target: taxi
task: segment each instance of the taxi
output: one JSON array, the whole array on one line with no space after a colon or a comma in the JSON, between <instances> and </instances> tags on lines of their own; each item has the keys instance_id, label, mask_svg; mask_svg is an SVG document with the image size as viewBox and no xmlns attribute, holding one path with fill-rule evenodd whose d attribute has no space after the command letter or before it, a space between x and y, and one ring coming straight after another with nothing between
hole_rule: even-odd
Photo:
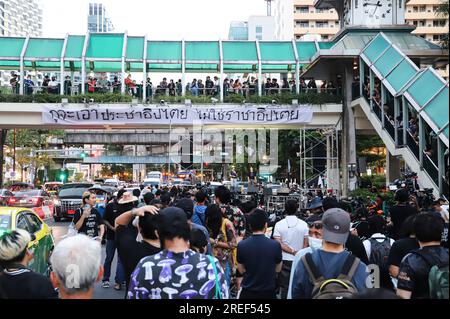
<instances>
[{"instance_id":1,"label":"taxi","mask_svg":"<svg viewBox=\"0 0 450 319\"><path fill-rule=\"evenodd\" d=\"M10 207L0 207L0 237L5 231L9 230L22 229L28 231L32 236L32 240L29 244L28 248L35 253L33 260L29 263L28 267L38 273L45 275L49 275L50 268L49 259L54 247L54 240L51 229L35 212L28 208Z\"/></svg>"}]
</instances>

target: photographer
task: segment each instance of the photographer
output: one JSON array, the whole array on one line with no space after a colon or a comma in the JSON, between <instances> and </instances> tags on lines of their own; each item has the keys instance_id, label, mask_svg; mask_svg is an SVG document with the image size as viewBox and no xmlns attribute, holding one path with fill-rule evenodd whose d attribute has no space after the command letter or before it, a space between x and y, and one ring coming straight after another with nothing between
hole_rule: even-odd
<instances>
[{"instance_id":1,"label":"photographer","mask_svg":"<svg viewBox=\"0 0 450 319\"><path fill-rule=\"evenodd\" d=\"M105 226L102 218L98 211L94 208L96 200L96 195L92 193L88 192L84 192L82 198L82 206L75 213L73 218L73 222L75 226L79 233L82 233L97 240L101 241L105 232Z\"/></svg>"},{"instance_id":2,"label":"photographer","mask_svg":"<svg viewBox=\"0 0 450 319\"><path fill-rule=\"evenodd\" d=\"M392 227L392 235L394 240L400 239L400 230L403 223L408 217L412 215L417 214L417 210L408 203L409 199L409 193L407 189L402 188L397 190L395 194L395 199L398 203L392 207L391 207L389 211L391 219Z\"/></svg>"}]
</instances>

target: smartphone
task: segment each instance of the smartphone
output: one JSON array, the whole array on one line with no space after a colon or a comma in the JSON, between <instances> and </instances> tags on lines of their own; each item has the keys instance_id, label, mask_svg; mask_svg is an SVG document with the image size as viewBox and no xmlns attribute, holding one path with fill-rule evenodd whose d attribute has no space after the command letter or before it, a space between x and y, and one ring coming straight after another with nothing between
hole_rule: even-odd
<instances>
[{"instance_id":1,"label":"smartphone","mask_svg":"<svg viewBox=\"0 0 450 319\"><path fill-rule=\"evenodd\" d=\"M92 207L88 204L87 203L84 207L85 210L89 209Z\"/></svg>"}]
</instances>

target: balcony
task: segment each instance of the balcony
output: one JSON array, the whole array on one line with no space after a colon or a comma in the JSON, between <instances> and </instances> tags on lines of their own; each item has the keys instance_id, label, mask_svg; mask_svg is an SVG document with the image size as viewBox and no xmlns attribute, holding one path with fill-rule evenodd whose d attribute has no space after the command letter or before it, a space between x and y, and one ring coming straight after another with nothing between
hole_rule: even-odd
<instances>
[{"instance_id":1,"label":"balcony","mask_svg":"<svg viewBox=\"0 0 450 319\"><path fill-rule=\"evenodd\" d=\"M314 11L312 14L311 12L305 13L294 13L294 19L297 20L321 20L334 21L338 21L338 18L337 13L331 13L327 10L326 10L322 13L318 13Z\"/></svg>"},{"instance_id":2,"label":"balcony","mask_svg":"<svg viewBox=\"0 0 450 319\"><path fill-rule=\"evenodd\" d=\"M448 27L449 26L439 27L432 27L434 26L428 27L428 23L427 26L424 27L418 26L417 27L412 33L413 34L447 34L449 30Z\"/></svg>"},{"instance_id":3,"label":"balcony","mask_svg":"<svg viewBox=\"0 0 450 319\"><path fill-rule=\"evenodd\" d=\"M294 30L294 34L301 34L301 35L309 33L310 34L330 35L334 35L335 34L339 31L339 27L335 27L331 28L329 27L325 28L309 27L310 28L295 27Z\"/></svg>"},{"instance_id":4,"label":"balcony","mask_svg":"<svg viewBox=\"0 0 450 319\"><path fill-rule=\"evenodd\" d=\"M405 19L406 21L411 20L433 20L438 18L436 15L436 14L431 8L426 10L422 12L416 11L418 12L413 12L412 9L408 9L405 14ZM432 12L428 12L429 9ZM412 12L407 12L410 11Z\"/></svg>"}]
</instances>

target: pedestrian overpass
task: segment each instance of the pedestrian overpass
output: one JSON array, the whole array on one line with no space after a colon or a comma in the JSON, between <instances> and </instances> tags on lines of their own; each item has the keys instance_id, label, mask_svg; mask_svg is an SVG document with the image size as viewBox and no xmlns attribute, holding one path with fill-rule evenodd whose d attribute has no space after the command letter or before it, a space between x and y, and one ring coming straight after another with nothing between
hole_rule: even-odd
<instances>
[{"instance_id":1,"label":"pedestrian overpass","mask_svg":"<svg viewBox=\"0 0 450 319\"><path fill-rule=\"evenodd\" d=\"M68 35L63 39L13 38L0 37L0 69L20 70L21 79L27 70L60 72L60 96L64 98L64 76L79 71L85 80L87 72L117 72L122 74L121 93L126 94L125 78L126 72L142 72L143 84L150 72L178 72L182 74L183 93L185 97L185 73L218 73L222 89L225 73L256 73L259 83L263 83L263 73L292 73L296 81L296 92L300 92L300 76L325 80L342 81L344 99L342 104L314 104L309 106L312 115L311 120L303 123L243 123L235 122L221 127L259 128L263 127L302 128L335 127L343 130L342 163L356 163L355 136L356 129L375 130L383 140L391 155L403 157L410 168L418 172L422 186L434 188L436 194L448 195L448 85L431 67L421 68L425 64L438 65L448 62L448 52L410 33L413 29L406 27L392 27L387 29L352 28L342 30L331 42L303 41L155 41L123 34L89 34L84 36ZM123 121L118 124L89 124L81 120L67 125L43 123L43 114L49 107L48 103L0 103L0 128L22 128L131 129L167 128L172 126L172 122L144 123L135 123ZM51 107L67 112L90 110L100 107L138 109L144 107L156 109L161 105L145 105L138 102L100 105L93 103L72 104L62 101ZM414 136L407 124L411 116L418 119L418 136ZM224 107L224 91L220 90L220 103L198 106L212 109ZM298 100L286 105L266 105L262 108L300 108ZM253 105L244 103L226 105L233 109L251 108L259 109L258 102ZM168 105L172 108L188 109L193 107L185 101L185 105ZM347 165L342 165L344 184L348 174ZM262 85L257 85L258 96L262 96ZM81 83L81 93L86 93L85 84ZM24 95L24 86L20 85L19 94ZM355 69L360 81L355 81ZM143 90L143 104L147 91ZM376 89L380 96L377 100Z\"/></svg>"}]
</instances>

